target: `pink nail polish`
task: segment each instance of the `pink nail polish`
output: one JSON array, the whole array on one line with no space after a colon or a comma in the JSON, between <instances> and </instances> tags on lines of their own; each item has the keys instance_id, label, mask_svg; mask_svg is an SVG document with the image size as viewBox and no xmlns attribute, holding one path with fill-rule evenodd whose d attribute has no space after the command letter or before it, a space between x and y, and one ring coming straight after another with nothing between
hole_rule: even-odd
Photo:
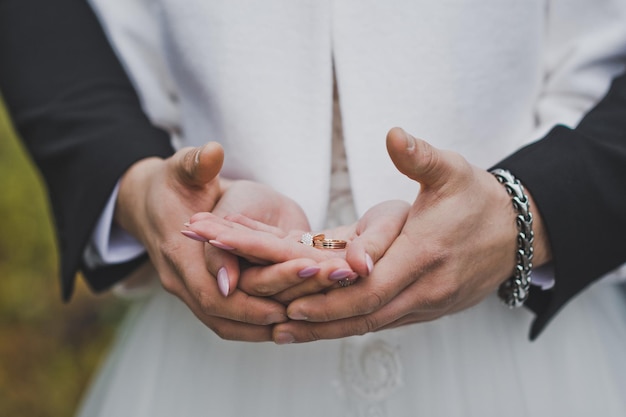
<instances>
[{"instance_id":1,"label":"pink nail polish","mask_svg":"<svg viewBox=\"0 0 626 417\"><path fill-rule=\"evenodd\" d=\"M182 230L181 233L187 237L194 240L202 242L208 242L208 240L195 232L188 230Z\"/></svg>"},{"instance_id":2,"label":"pink nail polish","mask_svg":"<svg viewBox=\"0 0 626 417\"><path fill-rule=\"evenodd\" d=\"M228 296L230 287L229 278L228 274L225 268L223 267L221 268L220 268L217 274L217 279L218 287L221 293L226 297Z\"/></svg>"},{"instance_id":3,"label":"pink nail polish","mask_svg":"<svg viewBox=\"0 0 626 417\"><path fill-rule=\"evenodd\" d=\"M208 240L208 241L211 245L220 249L226 250L230 251L235 249L234 247L227 245L217 240Z\"/></svg>"},{"instance_id":4,"label":"pink nail polish","mask_svg":"<svg viewBox=\"0 0 626 417\"><path fill-rule=\"evenodd\" d=\"M334 271L329 275L329 279L334 281L338 281L346 278L353 274L353 271L352 271L348 269L339 269Z\"/></svg>"},{"instance_id":5,"label":"pink nail polish","mask_svg":"<svg viewBox=\"0 0 626 417\"><path fill-rule=\"evenodd\" d=\"M321 269L319 266L310 266L303 269L298 272L298 276L301 278L307 278L312 276L318 273Z\"/></svg>"},{"instance_id":6,"label":"pink nail polish","mask_svg":"<svg viewBox=\"0 0 626 417\"><path fill-rule=\"evenodd\" d=\"M368 273L368 275L371 274L372 271L374 266L373 261L370 255L366 253L365 255L365 259Z\"/></svg>"}]
</instances>

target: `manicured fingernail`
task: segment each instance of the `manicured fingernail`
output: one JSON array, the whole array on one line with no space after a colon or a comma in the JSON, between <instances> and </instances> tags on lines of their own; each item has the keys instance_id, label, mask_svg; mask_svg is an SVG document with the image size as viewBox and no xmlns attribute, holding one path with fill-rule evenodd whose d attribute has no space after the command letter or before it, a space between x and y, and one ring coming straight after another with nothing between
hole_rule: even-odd
<instances>
[{"instance_id":1,"label":"manicured fingernail","mask_svg":"<svg viewBox=\"0 0 626 417\"><path fill-rule=\"evenodd\" d=\"M202 242L208 242L208 240L195 232L188 230L182 230L181 233L187 237L194 240Z\"/></svg>"},{"instance_id":2,"label":"manicured fingernail","mask_svg":"<svg viewBox=\"0 0 626 417\"><path fill-rule=\"evenodd\" d=\"M228 296L230 286L228 274L225 268L223 267L221 268L220 268L217 274L217 279L218 287L221 293L226 297Z\"/></svg>"},{"instance_id":3,"label":"manicured fingernail","mask_svg":"<svg viewBox=\"0 0 626 417\"><path fill-rule=\"evenodd\" d=\"M373 261L370 255L366 253L365 255L365 259L368 273L368 275L371 274L372 271L374 266Z\"/></svg>"},{"instance_id":4,"label":"manicured fingernail","mask_svg":"<svg viewBox=\"0 0 626 417\"><path fill-rule=\"evenodd\" d=\"M303 269L298 272L298 276L301 278L307 278L312 276L318 273L321 269L319 266L310 266Z\"/></svg>"},{"instance_id":5,"label":"manicured fingernail","mask_svg":"<svg viewBox=\"0 0 626 417\"><path fill-rule=\"evenodd\" d=\"M329 275L329 279L334 281L338 281L346 278L353 274L353 271L352 271L348 269L338 269L334 271Z\"/></svg>"},{"instance_id":6,"label":"manicured fingernail","mask_svg":"<svg viewBox=\"0 0 626 417\"><path fill-rule=\"evenodd\" d=\"M406 148L408 151L412 151L414 150L416 145L415 140L414 138L405 131L402 128L402 132L404 133L406 141Z\"/></svg>"},{"instance_id":7,"label":"manicured fingernail","mask_svg":"<svg viewBox=\"0 0 626 417\"><path fill-rule=\"evenodd\" d=\"M217 240L208 240L208 241L211 245L220 249L227 250L234 250L235 248L231 246L225 244Z\"/></svg>"},{"instance_id":8,"label":"manicured fingernail","mask_svg":"<svg viewBox=\"0 0 626 417\"><path fill-rule=\"evenodd\" d=\"M275 339L275 343L280 345L289 344L293 343L295 340L294 336L292 334L285 332L281 332L277 334Z\"/></svg>"}]
</instances>

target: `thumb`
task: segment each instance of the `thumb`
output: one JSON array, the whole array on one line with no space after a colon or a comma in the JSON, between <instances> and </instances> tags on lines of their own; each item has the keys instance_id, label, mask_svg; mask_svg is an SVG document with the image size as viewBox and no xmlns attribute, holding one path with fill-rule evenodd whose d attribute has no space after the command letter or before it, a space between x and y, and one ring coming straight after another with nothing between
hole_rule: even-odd
<instances>
[{"instance_id":1,"label":"thumb","mask_svg":"<svg viewBox=\"0 0 626 417\"><path fill-rule=\"evenodd\" d=\"M416 138L408 134L402 128L396 127L388 131L386 143L388 152L397 169L402 173L421 184L422 188L435 188L444 184L449 180L451 176L461 166L458 165L460 156L452 152L439 150L425 141Z\"/></svg>"},{"instance_id":2,"label":"thumb","mask_svg":"<svg viewBox=\"0 0 626 417\"><path fill-rule=\"evenodd\" d=\"M398 199L381 203L369 209L357 223L356 236L349 244L346 254L346 259L352 269L361 276L369 276L375 264L384 254L400 233L406 221L410 205Z\"/></svg>"},{"instance_id":3,"label":"thumb","mask_svg":"<svg viewBox=\"0 0 626 417\"><path fill-rule=\"evenodd\" d=\"M222 167L224 158L224 152L222 146L216 142L209 142L204 145L196 148L188 147L181 149L172 157L176 178L184 185L195 187L202 187L217 177Z\"/></svg>"}]
</instances>

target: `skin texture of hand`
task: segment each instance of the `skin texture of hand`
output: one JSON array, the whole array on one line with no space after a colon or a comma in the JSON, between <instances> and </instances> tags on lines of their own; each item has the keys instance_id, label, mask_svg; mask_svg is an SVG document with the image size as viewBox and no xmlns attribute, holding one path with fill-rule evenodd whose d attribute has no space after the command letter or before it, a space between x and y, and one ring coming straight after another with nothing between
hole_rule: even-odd
<instances>
[{"instance_id":1,"label":"skin texture of hand","mask_svg":"<svg viewBox=\"0 0 626 417\"><path fill-rule=\"evenodd\" d=\"M510 198L504 189L491 174L470 164L458 154L437 149L424 142L408 135L401 129L394 127L387 136L388 152L399 171L421 184L421 191L412 206L403 230L376 265L367 279L360 280L353 286L336 291L304 297L294 301L288 307L288 315L293 320L274 326L274 340L278 343L300 342L343 337L430 320L465 309L479 302L494 291L512 272L515 264L516 236L515 215ZM540 217L535 211L535 264L540 265L549 259L549 248Z\"/></svg>"},{"instance_id":2,"label":"skin texture of hand","mask_svg":"<svg viewBox=\"0 0 626 417\"><path fill-rule=\"evenodd\" d=\"M223 162L223 150L217 143L209 143L200 148L184 148L168 159L150 158L139 161L128 170L121 180L115 215L116 222L143 243L158 273L164 288L184 301L198 318L222 338L252 341L265 341L271 338L272 324L287 320L283 304L264 298L252 297L240 291L234 291L227 298L222 295L215 276L210 273L211 265L219 264L225 267L224 271L236 267L237 261L234 256L216 248L187 238L180 233L180 229L194 212L213 210L222 195L227 196L228 190L217 177ZM230 199L226 199L223 204L231 204L231 208L239 205L236 187ZM230 292L229 277L221 273L221 289Z\"/></svg>"},{"instance_id":3,"label":"skin texture of hand","mask_svg":"<svg viewBox=\"0 0 626 417\"><path fill-rule=\"evenodd\" d=\"M338 287L337 280L354 280L359 276L365 277L369 275L375 261L379 259L398 235L406 219L409 207L407 203L400 201L389 201L373 207L356 224L322 232L330 238L347 240L348 245L346 250L319 249L299 243L303 229L287 232L277 227L270 226L242 215L228 216L224 219L210 213L200 213L193 216L189 224L189 229L209 243L229 247L232 253L242 257L255 264L244 271L238 286L247 293L262 296L269 296L285 304L304 295L320 293L328 289ZM310 260L317 264L309 264Z\"/></svg>"}]
</instances>

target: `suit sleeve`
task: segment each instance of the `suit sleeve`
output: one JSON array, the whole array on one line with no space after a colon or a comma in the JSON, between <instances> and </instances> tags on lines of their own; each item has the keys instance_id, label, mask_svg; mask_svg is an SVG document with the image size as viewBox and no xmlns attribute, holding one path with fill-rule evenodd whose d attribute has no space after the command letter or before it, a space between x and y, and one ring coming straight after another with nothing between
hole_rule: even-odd
<instances>
[{"instance_id":1,"label":"suit sleeve","mask_svg":"<svg viewBox=\"0 0 626 417\"><path fill-rule=\"evenodd\" d=\"M53 212L61 259L61 275L63 298L67 300L72 294L76 271L82 271L92 289L103 291L146 259L91 270L84 264L82 255L98 218L118 180L128 167L138 160L150 156L167 157L173 153L168 134L152 125L144 114L135 91L112 49L90 6L84 0L0 0L0 90L17 131L46 182Z\"/></svg>"},{"instance_id":2,"label":"suit sleeve","mask_svg":"<svg viewBox=\"0 0 626 417\"><path fill-rule=\"evenodd\" d=\"M573 297L594 281L626 262L626 73L615 79L607 95L583 119L574 130L563 126L556 126L542 139L520 150L496 165L514 173L531 193L541 216L545 223L552 250L555 273L555 286L550 292L532 288L527 304L537 315L530 332L531 339L536 338L553 316Z\"/></svg>"}]
</instances>

